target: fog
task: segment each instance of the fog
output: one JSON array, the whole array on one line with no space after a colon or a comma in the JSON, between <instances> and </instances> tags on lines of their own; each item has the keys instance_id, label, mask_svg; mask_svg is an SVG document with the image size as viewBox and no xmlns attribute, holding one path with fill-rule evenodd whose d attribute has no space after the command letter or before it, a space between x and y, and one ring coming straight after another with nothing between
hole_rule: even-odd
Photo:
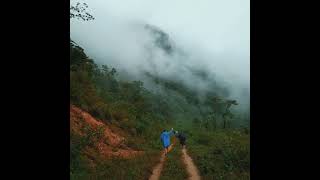
<instances>
[{"instance_id":1,"label":"fog","mask_svg":"<svg viewBox=\"0 0 320 180\"><path fill-rule=\"evenodd\" d=\"M96 19L92 21L83 21L72 19L70 29L71 39L84 48L87 55L98 63L110 65L115 67L131 78L143 80L148 88L152 89L152 83L145 78L144 72L151 72L161 77L178 80L200 92L208 90L211 76L222 86L226 87L229 92L228 98L236 99L240 104L239 109L249 110L250 78L250 0L192 0L164 0L160 1L148 0L89 0L80 2L86 2L89 6L88 10ZM174 47L174 53L169 54L154 45L154 35L144 28L145 24L153 25L169 35L170 44ZM210 76L209 80L203 80L193 75L189 68L206 71Z\"/></svg>"}]
</instances>

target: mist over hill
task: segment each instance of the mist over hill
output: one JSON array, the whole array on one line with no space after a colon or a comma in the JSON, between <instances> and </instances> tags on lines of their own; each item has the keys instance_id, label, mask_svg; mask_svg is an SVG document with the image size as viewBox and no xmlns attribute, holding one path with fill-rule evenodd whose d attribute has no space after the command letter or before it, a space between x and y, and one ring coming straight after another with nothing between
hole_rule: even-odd
<instances>
[{"instance_id":1,"label":"mist over hill","mask_svg":"<svg viewBox=\"0 0 320 180\"><path fill-rule=\"evenodd\" d=\"M178 29L172 24L166 24L163 20L164 14L159 10L165 7L152 7L157 9L151 18L138 14L126 9L126 13L120 14L124 9L117 4L109 2L103 9L94 1L89 4L94 11L95 20L90 22L71 21L71 38L84 48L89 57L99 64L107 64L118 69L118 80L131 80L142 81L147 89L155 93L162 94L170 101L177 102L183 106L179 108L181 113L189 113L196 117L201 114L198 104L191 104L197 101L204 106L207 97L220 96L226 99L233 99L240 103L236 106L232 107L235 112L249 116L250 108L249 55L249 47L245 38L248 32L243 33L247 29L239 27L233 31L223 31L222 27L236 23L226 16L225 22L216 20L212 23L208 22L198 22L194 19L190 20L195 26L180 25L184 30ZM176 7L178 12L184 13L189 6L187 2L185 6ZM211 24L218 24L212 32L201 32L197 29L212 29ZM184 19L171 16L169 22L180 22ZM147 11L148 3L142 3L141 13ZM186 93L194 99L191 103L185 100ZM234 36L237 31L243 32L241 36ZM205 19L197 10L195 15ZM203 7L209 1L196 6ZM204 111L208 108L203 106ZM218 10L216 13L223 13ZM217 38L220 32L221 37Z\"/></svg>"}]
</instances>

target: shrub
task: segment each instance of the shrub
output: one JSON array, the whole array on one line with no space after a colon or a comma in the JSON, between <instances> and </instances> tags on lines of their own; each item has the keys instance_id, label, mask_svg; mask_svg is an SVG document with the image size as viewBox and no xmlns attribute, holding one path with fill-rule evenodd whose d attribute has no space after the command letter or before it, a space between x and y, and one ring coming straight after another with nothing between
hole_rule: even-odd
<instances>
[{"instance_id":1,"label":"shrub","mask_svg":"<svg viewBox=\"0 0 320 180\"><path fill-rule=\"evenodd\" d=\"M209 145L211 141L211 137L206 133L202 133L198 135L197 139L197 143L199 143L199 144L208 146Z\"/></svg>"}]
</instances>

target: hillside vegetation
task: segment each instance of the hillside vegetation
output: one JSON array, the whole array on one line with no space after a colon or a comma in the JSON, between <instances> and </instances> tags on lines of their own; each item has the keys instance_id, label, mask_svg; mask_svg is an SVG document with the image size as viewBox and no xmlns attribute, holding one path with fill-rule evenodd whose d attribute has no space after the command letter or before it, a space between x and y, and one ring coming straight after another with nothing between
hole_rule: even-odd
<instances>
[{"instance_id":1,"label":"hillside vegetation","mask_svg":"<svg viewBox=\"0 0 320 180\"><path fill-rule=\"evenodd\" d=\"M188 148L202 176L207 179L249 179L249 140L250 128L246 126L240 127L234 122L239 122L242 117L232 112L232 107L238 105L237 101L224 98L214 91L206 93L204 98L199 98L196 91L180 82L160 77L150 72L145 72L147 76L163 91L159 92L146 89L142 81L119 80L117 70L107 65L98 65L86 55L83 49L74 42L70 40L70 76L71 132L70 143L71 147L70 166L70 173L71 179L145 179L150 175L153 166L158 162L161 146L159 138L161 131L173 127L178 130L186 133L187 137ZM181 153L177 151L180 145L176 144L177 149L173 150L168 160L163 179L180 179L185 176L185 172L176 170L182 167L177 161ZM97 125L92 125L87 121L82 121L80 116L76 121L74 112L86 113L92 117ZM105 133L106 129L121 139L118 143L112 144ZM119 154L120 150L129 152L135 156L113 156L112 154ZM172 53L172 48L166 44L165 48ZM106 151L110 152L105 155Z\"/></svg>"}]
</instances>

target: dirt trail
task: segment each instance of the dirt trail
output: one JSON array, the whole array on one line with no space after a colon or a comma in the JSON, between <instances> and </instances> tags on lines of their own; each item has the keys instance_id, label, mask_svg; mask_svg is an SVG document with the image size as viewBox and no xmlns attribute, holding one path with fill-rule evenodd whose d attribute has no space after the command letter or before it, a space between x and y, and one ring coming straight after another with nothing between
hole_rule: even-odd
<instances>
[{"instance_id":1,"label":"dirt trail","mask_svg":"<svg viewBox=\"0 0 320 180\"><path fill-rule=\"evenodd\" d=\"M164 152L161 154L160 161L154 168L152 174L149 178L149 180L158 180L160 178L161 172L163 168L163 165L165 160L165 156Z\"/></svg>"},{"instance_id":2,"label":"dirt trail","mask_svg":"<svg viewBox=\"0 0 320 180\"><path fill-rule=\"evenodd\" d=\"M188 179L191 180L199 180L201 179L199 175L198 170L190 156L187 153L186 148L183 148L182 151L182 160L186 167L187 172L189 176ZM160 161L154 168L152 172L152 174L149 178L149 180L159 180L159 179L161 175L161 171L162 171L166 156L165 156L164 152L161 154ZM174 142L169 148L169 153L172 149L174 144L175 144L175 140Z\"/></svg>"},{"instance_id":3,"label":"dirt trail","mask_svg":"<svg viewBox=\"0 0 320 180\"><path fill-rule=\"evenodd\" d=\"M162 168L163 170L163 165L165 161L166 156L165 155L164 151L163 151L160 158L160 162L155 166L152 172L152 174L149 178L149 180L159 180L161 174ZM168 151L169 152L170 152L175 144L175 141L173 141L173 143L169 146Z\"/></svg>"},{"instance_id":4,"label":"dirt trail","mask_svg":"<svg viewBox=\"0 0 320 180\"><path fill-rule=\"evenodd\" d=\"M191 158L187 153L186 150L186 148L183 148L182 151L182 159L186 166L187 171L189 175L189 180L199 180L201 179L199 175L198 171Z\"/></svg>"}]
</instances>

